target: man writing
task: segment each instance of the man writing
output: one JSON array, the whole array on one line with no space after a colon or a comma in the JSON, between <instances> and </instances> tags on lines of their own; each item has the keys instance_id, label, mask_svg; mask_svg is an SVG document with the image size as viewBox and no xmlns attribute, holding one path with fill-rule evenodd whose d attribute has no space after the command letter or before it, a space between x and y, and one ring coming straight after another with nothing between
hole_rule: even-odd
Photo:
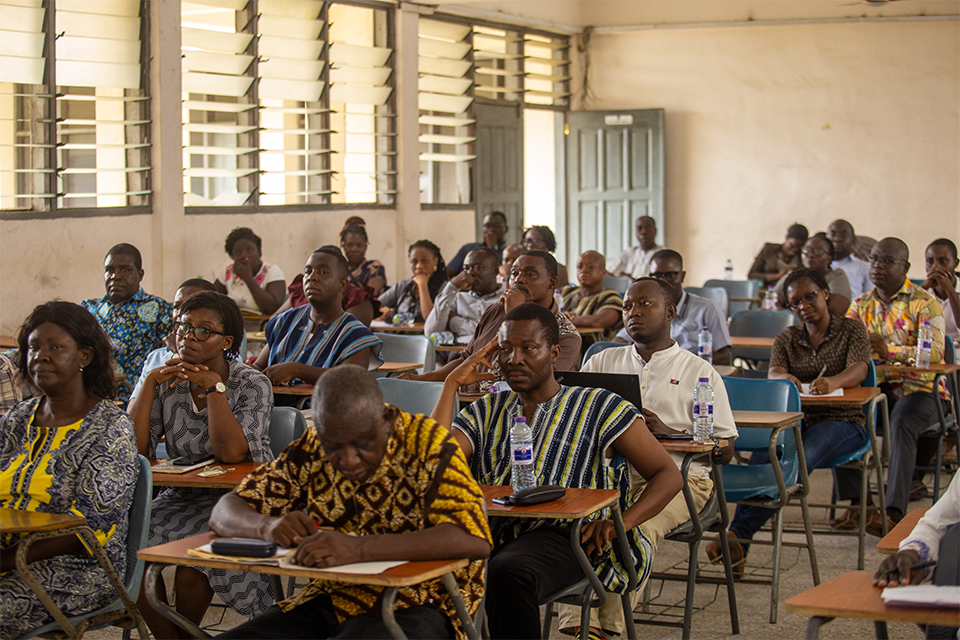
<instances>
[{"instance_id":1,"label":"man writing","mask_svg":"<svg viewBox=\"0 0 960 640\"><path fill-rule=\"evenodd\" d=\"M482 223L483 231L483 241L464 244L447 266L447 277L451 279L463 270L467 255L476 248L487 247L494 251L498 260L506 245L505 240L508 229L506 216L500 211L493 211L485 216Z\"/></svg>"},{"instance_id":2,"label":"man writing","mask_svg":"<svg viewBox=\"0 0 960 640\"><path fill-rule=\"evenodd\" d=\"M711 300L683 291L684 273L682 255L675 251L667 249L657 252L653 257L650 276L668 284L673 293L671 304L675 306L676 312L670 323L668 336L682 348L695 354L698 350L698 338L700 329L706 325L711 333L713 344L713 363L719 365L730 365L731 342L726 321L719 307ZM616 341L625 343L632 340L625 326L616 336ZM626 322L626 307L624 307L624 314Z\"/></svg>"},{"instance_id":3,"label":"man writing","mask_svg":"<svg viewBox=\"0 0 960 640\"><path fill-rule=\"evenodd\" d=\"M428 336L436 332L448 331L453 333L458 343L466 343L473 335L481 316L488 307L497 302L504 291L503 286L497 283L499 259L495 251L486 247L481 247L468 253L461 272L444 285L434 302L434 307L426 319L424 325L424 334Z\"/></svg>"},{"instance_id":4,"label":"man writing","mask_svg":"<svg viewBox=\"0 0 960 640\"><path fill-rule=\"evenodd\" d=\"M619 373L636 375L643 406L643 417L651 432L669 434L692 433L694 390L700 377L706 377L714 390L714 436L728 441L728 445L722 449L724 464L732 458L737 430L722 378L710 364L679 345L671 336L676 325L675 285L666 279L652 277L637 279L626 291L623 306L623 321L632 343L626 346L606 349L592 356L580 369L586 372ZM689 520L690 516L682 494L677 494L660 513L644 523L643 528L654 552L665 535L677 526ZM697 511L703 508L714 489L707 460L697 460L690 465L687 481ZM622 633L622 609L618 599L611 598L598 610L599 626L605 634ZM580 613L567 606L559 609L561 630L578 624ZM633 497L637 499L648 485L635 469L631 469ZM677 267L674 257L654 257L654 270ZM669 453L679 470L685 456L681 453Z\"/></svg>"},{"instance_id":5,"label":"man writing","mask_svg":"<svg viewBox=\"0 0 960 640\"><path fill-rule=\"evenodd\" d=\"M126 381L118 386L116 401L125 406L139 377L147 354L154 349L161 347L165 338L172 331L172 305L158 296L147 294L140 285L144 275L141 254L133 245L122 243L114 246L107 253L104 263L104 277L106 294L103 298L83 300L80 304L90 311L110 337L118 370Z\"/></svg>"},{"instance_id":6,"label":"man writing","mask_svg":"<svg viewBox=\"0 0 960 640\"><path fill-rule=\"evenodd\" d=\"M432 560L468 558L476 561L454 573L469 613L477 611L483 594L483 562L491 548L481 489L471 478L462 452L447 429L427 417L410 415L385 404L377 382L363 368L347 365L331 371L321 378L312 395L315 426L293 443L274 461L263 465L219 501L212 514L209 527L220 536L254 537L297 548L293 562L308 568L378 560ZM221 636L229 638L263 638L390 637L378 613L383 587L335 583L320 578L258 617ZM456 611L439 578L398 592L396 619L408 638L464 638Z\"/></svg>"},{"instance_id":7,"label":"man writing","mask_svg":"<svg viewBox=\"0 0 960 640\"><path fill-rule=\"evenodd\" d=\"M641 525L658 513L678 492L682 483L679 471L645 425L634 406L607 390L561 386L554 378L554 365L560 356L559 331L555 315L539 305L526 303L510 311L505 317L496 342L491 342L464 362L448 377L432 416L436 419L451 415L459 387L492 375L476 371L478 363L491 367L488 356L495 358L512 390L487 395L460 412L454 422L454 434L469 461L473 477L483 484L509 485L510 461L509 431L516 416L525 416L533 434L534 469L539 485L621 490L620 504L629 544L627 561L632 561L642 579L648 575L652 561L651 545ZM486 609L492 638L540 638L539 602L542 597L582 578L583 574L569 543L569 532L555 522L525 520L518 522L498 522L495 551L488 568L488 591ZM623 593L628 581L622 566L605 553L616 534L607 511L581 529L581 537L586 553L598 555L597 575L609 591ZM647 481L647 488L636 502L632 499L626 467L611 463L615 451L621 454Z\"/></svg>"},{"instance_id":8,"label":"man writing","mask_svg":"<svg viewBox=\"0 0 960 640\"><path fill-rule=\"evenodd\" d=\"M635 222L635 233L639 246L629 248L623 251L610 268L609 273L618 276L629 276L633 278L643 277L649 274L653 254L664 248L656 244L656 237L657 229L655 220L649 216L642 216Z\"/></svg>"},{"instance_id":9,"label":"man writing","mask_svg":"<svg viewBox=\"0 0 960 640\"><path fill-rule=\"evenodd\" d=\"M549 310L557 319L560 329L559 345L561 352L555 367L559 370L573 370L579 357L581 338L576 328L560 310L554 299L553 294L558 281L557 275L558 271L557 263L552 254L542 251L526 251L513 263L509 288L502 294L499 302L490 306L481 317L472 339L460 355L443 367L420 375L404 374L399 377L406 379L432 381L442 381L468 357L478 351L495 338L506 313L525 302L531 302ZM494 364L494 379L500 379L498 360Z\"/></svg>"},{"instance_id":10,"label":"man writing","mask_svg":"<svg viewBox=\"0 0 960 640\"><path fill-rule=\"evenodd\" d=\"M910 266L908 247L900 239L890 237L879 241L870 254L870 276L874 289L855 298L847 313L847 317L860 320L867 328L873 357L881 362L904 364L911 363L915 357L919 329L922 321L929 321L932 331L931 363L939 363L942 359L944 344L944 321L942 308L932 294L912 284L906 276ZM878 373L878 380L890 403L890 429L892 442L886 494L886 509L890 528L906 514L911 484L917 460L927 462L933 450L924 450L918 455L919 436L937 420L936 402L949 398L944 388L940 388L940 400L935 400L932 394L934 374L924 373ZM875 534L881 529L875 526L870 532Z\"/></svg>"}]
</instances>

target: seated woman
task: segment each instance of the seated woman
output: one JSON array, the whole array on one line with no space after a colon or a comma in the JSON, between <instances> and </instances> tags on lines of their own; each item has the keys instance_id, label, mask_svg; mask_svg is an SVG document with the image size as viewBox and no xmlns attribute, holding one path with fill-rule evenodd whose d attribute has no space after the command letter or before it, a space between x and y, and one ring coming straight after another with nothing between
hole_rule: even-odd
<instances>
[{"instance_id":1,"label":"seated woman","mask_svg":"<svg viewBox=\"0 0 960 640\"><path fill-rule=\"evenodd\" d=\"M151 371L129 409L135 428L137 445L141 454L153 459L158 444L163 437L170 458L184 457L198 461L211 457L228 464L246 461L265 462L273 459L268 432L274 392L267 377L236 359L244 331L241 311L234 301L218 292L200 291L183 300L175 327L178 357ZM180 566L175 571L176 610L199 625L215 591L223 601L244 616L260 614L272 603L273 594L267 579L260 574ZM226 491L167 487L153 500L148 545L157 545L208 531L207 522L215 502ZM141 589L137 606L157 638L179 638L176 627L150 607ZM158 589L161 598L166 599L166 591L161 580Z\"/></svg>"},{"instance_id":2,"label":"seated woman","mask_svg":"<svg viewBox=\"0 0 960 640\"><path fill-rule=\"evenodd\" d=\"M36 307L18 331L18 363L21 377L39 390L39 395L15 405L0 421L0 507L54 514L71 514L85 517L122 580L125 573L129 511L140 469L131 418L111 401L116 392L110 342L92 313L73 303L54 301ZM117 595L103 570L77 536L69 535L43 540L32 545L27 557L30 570L58 607L68 616L86 613L106 604ZM0 532L0 638L17 637L50 622L53 618L14 569L19 535Z\"/></svg>"},{"instance_id":3,"label":"seated woman","mask_svg":"<svg viewBox=\"0 0 960 640\"><path fill-rule=\"evenodd\" d=\"M829 315L828 302L831 294L822 273L801 267L788 275L785 288L789 305L801 319L802 325L788 328L775 339L768 376L772 379L787 379L798 386L808 383L812 394L828 394L839 388L847 388L859 386L867 374L870 349L865 327L858 321ZM840 456L858 450L868 439L862 407L811 406L805 408L802 430L803 449L808 470L816 469ZM747 545L741 546L735 538L750 539L776 511L762 507L738 505L728 534L735 573L742 574ZM860 489L859 474L854 470L835 469L835 479L840 500L858 498ZM711 561L720 562L720 543L715 541L706 549ZM753 452L749 464L765 464L770 461L766 452Z\"/></svg>"},{"instance_id":4,"label":"seated woman","mask_svg":"<svg viewBox=\"0 0 960 640\"><path fill-rule=\"evenodd\" d=\"M837 269L830 267L834 257L834 244L824 235L817 234L809 239L804 245L801 251L801 259L803 267L819 272L824 276L830 291L828 306L830 314L834 316L844 316L852 300L851 287L846 273L841 269ZM789 274L779 280L774 288L777 295L778 307L787 309L787 299L785 289L785 284Z\"/></svg>"},{"instance_id":5,"label":"seated woman","mask_svg":"<svg viewBox=\"0 0 960 640\"><path fill-rule=\"evenodd\" d=\"M557 245L554 234L550 228L546 226L535 225L527 229L523 238L522 243L526 251L535 250L546 251L552 254L556 251ZM565 265L558 263L558 282L561 287L568 285L570 282Z\"/></svg>"},{"instance_id":6,"label":"seated woman","mask_svg":"<svg viewBox=\"0 0 960 640\"><path fill-rule=\"evenodd\" d=\"M266 344L253 366L260 370L276 385L290 382L301 381L313 384L331 367L347 363L367 368L377 368L381 363L379 353L382 342L353 316L345 312L341 306L342 292L347 283L348 266L346 260L336 247L328 246L316 250L308 260L303 273L304 294L310 304L291 309L269 320L265 328Z\"/></svg>"},{"instance_id":7,"label":"seated woman","mask_svg":"<svg viewBox=\"0 0 960 640\"><path fill-rule=\"evenodd\" d=\"M415 322L423 323L434 307L434 300L447 280L446 267L439 248L428 240L421 240L409 246L408 253L413 278L400 281L380 296L379 301L384 308L381 317L387 320L395 313L413 313Z\"/></svg>"},{"instance_id":8,"label":"seated woman","mask_svg":"<svg viewBox=\"0 0 960 640\"><path fill-rule=\"evenodd\" d=\"M784 244L766 243L755 259L748 273L747 278L761 281L765 285L772 285L792 270L800 266L800 250L809 237L807 228L800 224L795 223L788 228Z\"/></svg>"},{"instance_id":9,"label":"seated woman","mask_svg":"<svg viewBox=\"0 0 960 640\"><path fill-rule=\"evenodd\" d=\"M233 262L227 266L223 277L218 275L214 284L219 292L226 294L235 301L241 310L270 315L278 309L286 297L284 275L278 266L261 262L262 240L248 227L236 228L227 236L224 247Z\"/></svg>"},{"instance_id":10,"label":"seated woman","mask_svg":"<svg viewBox=\"0 0 960 640\"><path fill-rule=\"evenodd\" d=\"M372 291L369 287L359 287L348 282L344 287L341 305L344 310L355 317L365 326L369 328L373 319L379 315L381 306L378 300L373 296ZM288 287L288 296L285 302L273 315L273 318L288 310L306 305L308 301L304 293L303 282L304 277L302 273L297 275ZM326 245L321 249L330 249L339 253L339 249L331 245Z\"/></svg>"},{"instance_id":11,"label":"seated woman","mask_svg":"<svg viewBox=\"0 0 960 640\"><path fill-rule=\"evenodd\" d=\"M596 341L611 341L622 326L623 297L616 291L603 289L602 282L606 267L604 256L595 251L586 251L577 259L577 278L581 286L566 285L561 290L564 313L576 327L596 327L604 329L603 334L590 334L582 336L582 351L590 345Z\"/></svg>"},{"instance_id":12,"label":"seated woman","mask_svg":"<svg viewBox=\"0 0 960 640\"><path fill-rule=\"evenodd\" d=\"M374 298L380 295L386 286L385 268L379 261L366 259L366 251L369 245L367 234L364 226L353 224L344 228L340 236L340 246L347 260L349 267L349 273L348 278L351 285L362 288L367 287L371 289Z\"/></svg>"}]
</instances>

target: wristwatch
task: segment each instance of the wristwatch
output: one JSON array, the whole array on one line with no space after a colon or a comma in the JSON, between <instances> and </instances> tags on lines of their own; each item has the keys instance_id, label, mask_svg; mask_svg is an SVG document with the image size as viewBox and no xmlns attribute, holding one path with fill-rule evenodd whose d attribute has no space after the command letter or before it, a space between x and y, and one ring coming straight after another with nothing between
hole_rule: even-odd
<instances>
[{"instance_id":1,"label":"wristwatch","mask_svg":"<svg viewBox=\"0 0 960 640\"><path fill-rule=\"evenodd\" d=\"M221 381L212 386L205 389L205 394L208 395L215 392L225 393L226 389L225 384Z\"/></svg>"}]
</instances>

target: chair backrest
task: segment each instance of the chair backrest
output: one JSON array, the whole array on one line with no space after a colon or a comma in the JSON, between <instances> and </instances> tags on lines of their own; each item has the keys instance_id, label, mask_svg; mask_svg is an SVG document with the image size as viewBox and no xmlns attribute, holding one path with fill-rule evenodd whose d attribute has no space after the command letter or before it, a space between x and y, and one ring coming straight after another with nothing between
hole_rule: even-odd
<instances>
[{"instance_id":1,"label":"chair backrest","mask_svg":"<svg viewBox=\"0 0 960 640\"><path fill-rule=\"evenodd\" d=\"M758 280L724 280L712 279L705 282L703 288L711 288L718 287L726 290L729 298L728 311L729 315L733 315L740 311L750 310L752 304L747 300L733 300L733 298L750 299L754 299L758 297L761 284Z\"/></svg>"},{"instance_id":2,"label":"chair backrest","mask_svg":"<svg viewBox=\"0 0 960 640\"><path fill-rule=\"evenodd\" d=\"M292 442L301 437L306 428L306 421L302 413L297 408L286 406L274 407L271 414L269 427L270 447L275 457L279 456L282 451Z\"/></svg>"},{"instance_id":3,"label":"chair backrest","mask_svg":"<svg viewBox=\"0 0 960 640\"><path fill-rule=\"evenodd\" d=\"M729 303L729 296L726 290L720 287L684 287L684 291L688 293L706 298L714 302L720 308L723 318L728 317Z\"/></svg>"},{"instance_id":4,"label":"chair backrest","mask_svg":"<svg viewBox=\"0 0 960 640\"><path fill-rule=\"evenodd\" d=\"M633 278L626 276L621 276L605 275L602 279L602 285L603 289L610 289L618 292L624 294L629 286L633 282Z\"/></svg>"},{"instance_id":5,"label":"chair backrest","mask_svg":"<svg viewBox=\"0 0 960 640\"><path fill-rule=\"evenodd\" d=\"M877 387L877 380L875 364L872 360L868 360L868 372L860 386L865 387Z\"/></svg>"},{"instance_id":6,"label":"chair backrest","mask_svg":"<svg viewBox=\"0 0 960 640\"><path fill-rule=\"evenodd\" d=\"M956 348L952 339L948 335L945 339L945 344L943 354L943 362L947 364L956 364Z\"/></svg>"},{"instance_id":7,"label":"chair backrest","mask_svg":"<svg viewBox=\"0 0 960 640\"><path fill-rule=\"evenodd\" d=\"M408 413L430 415L442 392L444 383L407 380L396 378L378 378L377 380L386 402L396 406Z\"/></svg>"},{"instance_id":8,"label":"chair backrest","mask_svg":"<svg viewBox=\"0 0 960 640\"><path fill-rule=\"evenodd\" d=\"M740 311L734 315L729 324L729 332L731 336L768 337L776 337L790 326L798 324L798 317L791 311ZM755 348L733 347L731 354L731 359L738 357L751 360L770 360L770 350L765 348Z\"/></svg>"},{"instance_id":9,"label":"chair backrest","mask_svg":"<svg viewBox=\"0 0 960 640\"><path fill-rule=\"evenodd\" d=\"M425 335L404 335L381 333L376 333L383 343L380 355L385 362L414 362L423 363L423 368L417 370L417 373L433 371L435 367L435 352L433 343Z\"/></svg>"},{"instance_id":10,"label":"chair backrest","mask_svg":"<svg viewBox=\"0 0 960 640\"><path fill-rule=\"evenodd\" d=\"M757 379L733 377L722 377L732 410L757 411L801 411L800 395L796 385L789 381L781 379ZM737 450L752 451L766 451L768 448L770 429L761 429L750 428L739 430L736 445ZM793 441L792 431L786 430L780 433L777 444L785 445L787 440Z\"/></svg>"},{"instance_id":11,"label":"chair backrest","mask_svg":"<svg viewBox=\"0 0 960 640\"><path fill-rule=\"evenodd\" d=\"M138 455L140 471L129 513L129 520L127 536L127 546L126 573L124 579L124 586L133 599L137 599L144 570L144 562L137 558L138 551L146 547L148 539L153 493L152 472L150 462L146 457Z\"/></svg>"},{"instance_id":12,"label":"chair backrest","mask_svg":"<svg viewBox=\"0 0 960 640\"><path fill-rule=\"evenodd\" d=\"M583 358L583 362L584 364L594 355L608 348L625 346L621 343L613 342L596 342L589 346Z\"/></svg>"}]
</instances>

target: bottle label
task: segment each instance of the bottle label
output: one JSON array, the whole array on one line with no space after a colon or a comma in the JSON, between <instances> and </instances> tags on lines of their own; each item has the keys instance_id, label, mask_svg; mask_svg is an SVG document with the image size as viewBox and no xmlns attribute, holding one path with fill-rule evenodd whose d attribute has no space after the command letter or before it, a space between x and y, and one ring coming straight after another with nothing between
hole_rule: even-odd
<instances>
[{"instance_id":1,"label":"bottle label","mask_svg":"<svg viewBox=\"0 0 960 640\"><path fill-rule=\"evenodd\" d=\"M712 352L712 344L704 344L702 343L698 345L698 354L702 356L702 355L711 354Z\"/></svg>"},{"instance_id":2,"label":"bottle label","mask_svg":"<svg viewBox=\"0 0 960 640\"><path fill-rule=\"evenodd\" d=\"M532 446L528 445L518 445L512 447L512 460L514 464L532 464Z\"/></svg>"},{"instance_id":3,"label":"bottle label","mask_svg":"<svg viewBox=\"0 0 960 640\"><path fill-rule=\"evenodd\" d=\"M931 350L932 348L932 340L927 339L925 340L920 340L919 343L919 348L923 350Z\"/></svg>"}]
</instances>

